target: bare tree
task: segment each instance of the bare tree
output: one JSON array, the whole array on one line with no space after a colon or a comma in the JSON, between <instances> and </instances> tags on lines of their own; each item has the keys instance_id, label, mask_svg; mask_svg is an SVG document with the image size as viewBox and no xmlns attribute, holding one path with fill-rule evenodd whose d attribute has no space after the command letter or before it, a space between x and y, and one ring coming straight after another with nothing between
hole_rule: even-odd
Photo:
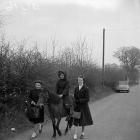
<instances>
[{"instance_id":1,"label":"bare tree","mask_svg":"<svg viewBox=\"0 0 140 140\"><path fill-rule=\"evenodd\" d=\"M50 40L50 46L52 50L52 59L54 62L56 55L56 49L58 45L58 41L54 38L56 37L51 37Z\"/></svg>"},{"instance_id":2,"label":"bare tree","mask_svg":"<svg viewBox=\"0 0 140 140\"><path fill-rule=\"evenodd\" d=\"M128 78L132 77L133 72L135 71L136 65L138 65L140 61L140 49L137 48L133 46L129 47L122 47L117 50L114 54L114 57L118 58L118 59L121 63L124 69L125 69L127 73L126 77L127 75L127 78L130 77Z\"/></svg>"},{"instance_id":3,"label":"bare tree","mask_svg":"<svg viewBox=\"0 0 140 140\"><path fill-rule=\"evenodd\" d=\"M118 58L120 62L124 65L127 70L133 70L138 63L140 59L140 49L137 48L133 46L129 47L122 47L117 50L114 54L114 57Z\"/></svg>"}]
</instances>

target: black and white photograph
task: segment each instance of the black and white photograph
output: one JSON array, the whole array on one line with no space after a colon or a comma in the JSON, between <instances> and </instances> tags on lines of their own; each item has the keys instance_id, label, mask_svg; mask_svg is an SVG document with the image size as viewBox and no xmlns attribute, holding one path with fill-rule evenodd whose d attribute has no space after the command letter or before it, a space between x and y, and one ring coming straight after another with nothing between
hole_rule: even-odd
<instances>
[{"instance_id":1,"label":"black and white photograph","mask_svg":"<svg viewBox=\"0 0 140 140\"><path fill-rule=\"evenodd\" d=\"M92 140L140 140L140 0L0 0L0 140Z\"/></svg>"}]
</instances>

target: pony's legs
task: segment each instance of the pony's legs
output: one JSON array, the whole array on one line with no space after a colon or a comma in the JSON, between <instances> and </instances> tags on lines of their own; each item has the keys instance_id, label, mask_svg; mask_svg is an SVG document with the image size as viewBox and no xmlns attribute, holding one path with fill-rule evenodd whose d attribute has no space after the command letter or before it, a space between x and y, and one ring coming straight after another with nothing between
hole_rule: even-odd
<instances>
[{"instance_id":1,"label":"pony's legs","mask_svg":"<svg viewBox=\"0 0 140 140\"><path fill-rule=\"evenodd\" d=\"M56 130L57 130L59 136L63 135L62 134L59 128L59 123L60 125L61 118L58 118L56 126Z\"/></svg>"},{"instance_id":2,"label":"pony's legs","mask_svg":"<svg viewBox=\"0 0 140 140\"><path fill-rule=\"evenodd\" d=\"M67 125L65 130L65 134L67 134L67 133L69 130L69 128L70 130L73 124L73 117L69 117L71 118L67 121Z\"/></svg>"},{"instance_id":3,"label":"pony's legs","mask_svg":"<svg viewBox=\"0 0 140 140\"><path fill-rule=\"evenodd\" d=\"M56 137L56 128L55 124L55 122L56 124L55 119L52 119L53 131L53 136L51 137Z\"/></svg>"},{"instance_id":4,"label":"pony's legs","mask_svg":"<svg viewBox=\"0 0 140 140\"><path fill-rule=\"evenodd\" d=\"M70 129L72 127L74 119L72 116L68 122L69 126Z\"/></svg>"},{"instance_id":5,"label":"pony's legs","mask_svg":"<svg viewBox=\"0 0 140 140\"><path fill-rule=\"evenodd\" d=\"M65 133L66 135L69 129L69 125L67 121L67 125L65 131Z\"/></svg>"}]
</instances>

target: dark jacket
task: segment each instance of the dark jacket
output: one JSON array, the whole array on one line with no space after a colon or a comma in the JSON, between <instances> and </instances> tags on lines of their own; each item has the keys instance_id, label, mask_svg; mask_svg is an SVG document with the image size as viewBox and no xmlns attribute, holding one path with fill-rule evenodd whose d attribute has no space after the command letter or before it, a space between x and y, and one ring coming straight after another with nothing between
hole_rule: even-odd
<instances>
[{"instance_id":1,"label":"dark jacket","mask_svg":"<svg viewBox=\"0 0 140 140\"><path fill-rule=\"evenodd\" d=\"M74 109L75 111L80 112L81 112L81 116L79 120L75 120L74 123L76 125L83 126L92 125L93 123L89 107L88 103L89 101L89 91L87 86L86 85L82 85L84 86L79 90L79 89L78 85L75 89L74 96L76 104L75 108Z\"/></svg>"},{"instance_id":2,"label":"dark jacket","mask_svg":"<svg viewBox=\"0 0 140 140\"><path fill-rule=\"evenodd\" d=\"M58 81L56 85L56 92L58 95L63 94L63 96L68 96L69 94L69 82L65 79L62 79L58 80Z\"/></svg>"},{"instance_id":3,"label":"dark jacket","mask_svg":"<svg viewBox=\"0 0 140 140\"><path fill-rule=\"evenodd\" d=\"M44 102L43 97L44 99L43 95L44 91L43 89L34 89L30 91L29 98L30 104L32 100L33 101L37 104L38 102L42 102L43 103Z\"/></svg>"},{"instance_id":4,"label":"dark jacket","mask_svg":"<svg viewBox=\"0 0 140 140\"><path fill-rule=\"evenodd\" d=\"M62 94L63 96L63 98L64 104L70 104L69 101L70 103L69 98L69 91L70 85L69 87L69 82L66 78L66 74L64 79L59 79L56 84L56 92L58 95Z\"/></svg>"},{"instance_id":5,"label":"dark jacket","mask_svg":"<svg viewBox=\"0 0 140 140\"><path fill-rule=\"evenodd\" d=\"M29 103L30 101L31 107L35 105L32 105L31 102L34 101L37 105L38 101L40 103L44 103L44 98L43 100L44 96L43 98L43 91L44 93L43 89L33 89L35 90L31 90L29 96ZM41 117L37 118L29 118L30 121L35 124L38 123L43 123L44 121L44 106L41 106L40 109L39 113L40 111L39 115L40 114L39 116Z\"/></svg>"}]
</instances>

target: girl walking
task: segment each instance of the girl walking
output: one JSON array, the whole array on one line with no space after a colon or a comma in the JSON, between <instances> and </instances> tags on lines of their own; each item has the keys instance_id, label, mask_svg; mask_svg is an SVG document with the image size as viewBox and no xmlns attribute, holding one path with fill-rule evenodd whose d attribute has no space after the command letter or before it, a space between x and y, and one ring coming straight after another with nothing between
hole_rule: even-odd
<instances>
[{"instance_id":1,"label":"girl walking","mask_svg":"<svg viewBox=\"0 0 140 140\"><path fill-rule=\"evenodd\" d=\"M85 135L85 126L92 125L93 125L93 121L91 115L88 103L89 101L89 92L88 87L84 84L84 80L82 76L79 76L78 79L78 85L75 89L74 93L74 97L75 99L76 105L74 109L74 111L79 112L80 112L80 118L75 118L74 121L75 128L74 137L73 136L74 140L77 140L77 130L78 126L82 127L82 131L81 134L80 139L83 139Z\"/></svg>"}]
</instances>

